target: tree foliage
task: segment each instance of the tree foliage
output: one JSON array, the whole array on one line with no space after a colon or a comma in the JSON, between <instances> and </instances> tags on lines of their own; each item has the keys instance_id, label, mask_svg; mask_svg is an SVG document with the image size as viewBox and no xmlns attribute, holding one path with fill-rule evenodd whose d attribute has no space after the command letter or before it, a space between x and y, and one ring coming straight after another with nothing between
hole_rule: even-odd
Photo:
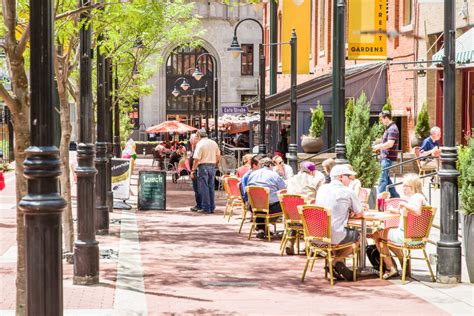
<instances>
[{"instance_id":1,"label":"tree foliage","mask_svg":"<svg viewBox=\"0 0 474 316\"><path fill-rule=\"evenodd\" d=\"M415 127L415 134L419 137L423 139L429 136L430 134L429 115L427 109L426 103L423 103L423 105L418 115L418 118L417 123Z\"/></svg>"},{"instance_id":2,"label":"tree foliage","mask_svg":"<svg viewBox=\"0 0 474 316\"><path fill-rule=\"evenodd\" d=\"M468 140L467 152L466 150L465 156L460 159L460 164L461 174L460 176L462 185L461 194L461 206L463 210L466 214L474 214L474 141L472 138Z\"/></svg>"},{"instance_id":3,"label":"tree foliage","mask_svg":"<svg viewBox=\"0 0 474 316\"><path fill-rule=\"evenodd\" d=\"M316 108L312 109L311 110L312 116L311 114L311 119L312 123L309 130L309 135L312 137L316 137L314 138L320 137L325 125L324 112L322 107L319 101L318 102Z\"/></svg>"},{"instance_id":4,"label":"tree foliage","mask_svg":"<svg viewBox=\"0 0 474 316\"><path fill-rule=\"evenodd\" d=\"M357 173L363 187L372 188L379 176L380 172L380 165L372 154L372 143L374 139L369 123L370 113L370 105L365 94L363 92L353 105L351 118L349 127L346 131L347 139L347 158Z\"/></svg>"}]
</instances>

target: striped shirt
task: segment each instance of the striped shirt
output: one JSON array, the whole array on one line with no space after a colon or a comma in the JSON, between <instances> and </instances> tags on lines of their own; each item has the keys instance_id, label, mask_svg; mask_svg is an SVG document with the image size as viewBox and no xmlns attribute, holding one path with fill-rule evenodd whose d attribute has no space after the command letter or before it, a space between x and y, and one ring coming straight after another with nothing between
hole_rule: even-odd
<instances>
[{"instance_id":1,"label":"striped shirt","mask_svg":"<svg viewBox=\"0 0 474 316\"><path fill-rule=\"evenodd\" d=\"M399 131L397 125L393 122L389 124L384 133L382 143L386 143L389 140L394 140L394 144L391 148L387 149L381 150L381 159L388 159L392 161L396 161L397 159L397 152L399 141Z\"/></svg>"}]
</instances>

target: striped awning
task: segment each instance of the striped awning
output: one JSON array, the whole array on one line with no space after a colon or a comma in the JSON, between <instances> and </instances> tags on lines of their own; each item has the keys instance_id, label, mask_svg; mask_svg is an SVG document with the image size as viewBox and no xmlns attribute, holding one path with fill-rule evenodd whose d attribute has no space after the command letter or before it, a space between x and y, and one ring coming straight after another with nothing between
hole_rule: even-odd
<instances>
[{"instance_id":1,"label":"striped awning","mask_svg":"<svg viewBox=\"0 0 474 316\"><path fill-rule=\"evenodd\" d=\"M474 28L471 28L456 39L455 56L455 62L458 64L474 63ZM438 52L434 54L432 60L435 61L442 61L444 54L444 47L438 51Z\"/></svg>"}]
</instances>

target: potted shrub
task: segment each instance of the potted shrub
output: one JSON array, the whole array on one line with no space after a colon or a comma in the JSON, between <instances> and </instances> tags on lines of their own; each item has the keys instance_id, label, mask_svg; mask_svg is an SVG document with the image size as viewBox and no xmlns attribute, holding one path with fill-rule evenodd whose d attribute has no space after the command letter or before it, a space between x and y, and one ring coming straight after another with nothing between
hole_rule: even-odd
<instances>
[{"instance_id":1,"label":"potted shrub","mask_svg":"<svg viewBox=\"0 0 474 316\"><path fill-rule=\"evenodd\" d=\"M413 137L411 139L411 144L412 148L416 146L420 146L423 140L429 136L430 134L429 115L427 109L426 103L423 103L423 105L419 113L417 122L415 128L415 133Z\"/></svg>"},{"instance_id":2,"label":"potted shrub","mask_svg":"<svg viewBox=\"0 0 474 316\"><path fill-rule=\"evenodd\" d=\"M305 153L315 153L319 152L322 148L324 144L321 138L321 134L323 130L325 124L324 113L323 109L318 100L316 108L310 110L312 114L311 119L312 123L309 130L309 135L301 135L301 145Z\"/></svg>"},{"instance_id":3,"label":"potted shrub","mask_svg":"<svg viewBox=\"0 0 474 316\"><path fill-rule=\"evenodd\" d=\"M367 99L366 95L363 92L352 107L352 111L350 123L346 132L347 159L357 173L357 177L361 182L363 188L372 188L379 177L381 169L380 165L372 153L372 144L374 137L369 123L370 115L370 104Z\"/></svg>"},{"instance_id":4,"label":"potted shrub","mask_svg":"<svg viewBox=\"0 0 474 316\"><path fill-rule=\"evenodd\" d=\"M464 244L463 248L465 252L465 258L470 281L472 283L474 283L474 142L472 138L468 140L467 152L462 157L460 161L461 181L461 189L460 193L462 221L463 244Z\"/></svg>"}]
</instances>

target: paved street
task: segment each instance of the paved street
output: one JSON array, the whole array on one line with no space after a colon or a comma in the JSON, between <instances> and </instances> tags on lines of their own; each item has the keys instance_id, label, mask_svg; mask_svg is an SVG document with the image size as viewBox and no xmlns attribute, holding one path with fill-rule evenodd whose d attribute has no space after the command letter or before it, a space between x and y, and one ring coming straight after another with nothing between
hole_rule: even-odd
<instances>
[{"instance_id":1,"label":"paved street","mask_svg":"<svg viewBox=\"0 0 474 316\"><path fill-rule=\"evenodd\" d=\"M246 240L249 226L245 224L242 235L237 233L241 215L234 216L228 224L222 217L224 201L222 194L218 196L218 207L215 215L200 215L188 211L193 204L193 194L188 184L176 186L168 181L167 211L136 211L136 174L133 178L131 204L135 207L130 211L115 210L111 215L110 235L98 236L101 252L109 251L111 258L100 260L101 273L99 284L94 286L77 286L72 284L73 265L64 262L64 307L66 315L184 315L204 314L233 315L244 314L275 315L352 315L368 313L396 315L474 315L473 287L465 283L449 286L428 282L427 268L422 264L413 266L413 272L417 280L411 280L404 286L397 277L392 281L381 281L374 275L361 278L356 282L337 282L333 287L325 280L321 262L316 264L313 272L308 273L305 283L299 282L305 261L305 256L279 256L279 239L268 242L256 239ZM15 243L14 177L10 172L7 177L7 187L0 195L0 315L14 315L16 250ZM137 168L146 168L151 165L151 160L137 160Z\"/></svg>"}]
</instances>

